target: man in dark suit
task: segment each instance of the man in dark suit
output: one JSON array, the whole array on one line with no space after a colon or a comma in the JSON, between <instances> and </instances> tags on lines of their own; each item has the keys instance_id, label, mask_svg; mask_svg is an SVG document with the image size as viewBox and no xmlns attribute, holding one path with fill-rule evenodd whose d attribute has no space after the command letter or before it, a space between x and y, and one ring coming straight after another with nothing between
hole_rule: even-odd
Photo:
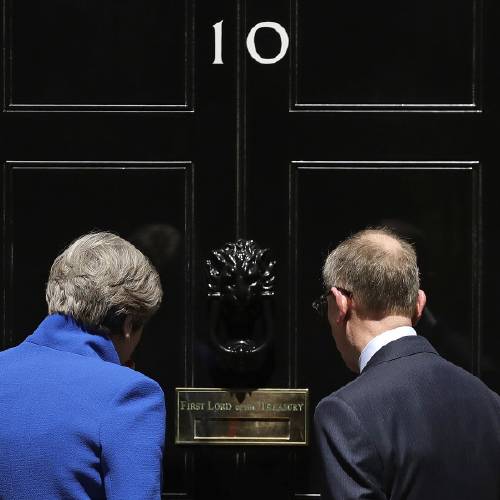
<instances>
[{"instance_id":1,"label":"man in dark suit","mask_svg":"<svg viewBox=\"0 0 500 500\"><path fill-rule=\"evenodd\" d=\"M417 335L412 327L422 314L426 300L424 292L419 289L419 275L415 253L411 245L385 228L359 232L341 243L326 259L323 270L327 292L323 297L335 343L344 361L350 369L361 374L355 380L322 400L315 411L315 429L323 466L324 478L323 498L339 500L500 500L500 397L469 373L440 357L427 340Z\"/></svg>"}]
</instances>

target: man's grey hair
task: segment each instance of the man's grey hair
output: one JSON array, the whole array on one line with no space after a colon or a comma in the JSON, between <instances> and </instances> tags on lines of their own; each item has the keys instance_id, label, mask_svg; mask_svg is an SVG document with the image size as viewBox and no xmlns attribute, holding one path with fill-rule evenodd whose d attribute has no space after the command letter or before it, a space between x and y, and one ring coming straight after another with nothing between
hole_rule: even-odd
<instances>
[{"instance_id":1,"label":"man's grey hair","mask_svg":"<svg viewBox=\"0 0 500 500\"><path fill-rule=\"evenodd\" d=\"M162 298L162 289L158 273L148 259L132 244L116 235L108 232L93 232L80 237L68 246L54 261L51 268L46 289L46 298L49 314L58 313L70 316L79 323L92 328L113 330L113 325L119 325L127 315L131 316L134 326L139 328L158 309Z\"/></svg>"},{"instance_id":2,"label":"man's grey hair","mask_svg":"<svg viewBox=\"0 0 500 500\"><path fill-rule=\"evenodd\" d=\"M356 233L340 243L328 256L323 266L323 277L326 288L330 289L334 286L351 292L361 311L367 315L385 316L394 314L409 317L413 316L415 309L420 285L416 254L412 245L385 227L368 229Z\"/></svg>"}]
</instances>

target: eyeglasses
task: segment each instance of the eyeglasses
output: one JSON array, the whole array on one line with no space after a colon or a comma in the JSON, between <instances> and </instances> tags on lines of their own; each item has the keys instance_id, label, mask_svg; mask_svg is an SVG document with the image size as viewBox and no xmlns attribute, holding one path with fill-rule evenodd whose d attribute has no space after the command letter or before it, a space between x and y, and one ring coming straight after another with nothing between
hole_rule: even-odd
<instances>
[{"instance_id":1,"label":"eyeglasses","mask_svg":"<svg viewBox=\"0 0 500 500\"><path fill-rule=\"evenodd\" d=\"M323 293L320 297L313 301L312 307L316 313L323 317L327 317L327 305L328 307L327 298L331 292L331 288ZM344 295L349 298L352 297L352 292L340 287L335 287Z\"/></svg>"}]
</instances>

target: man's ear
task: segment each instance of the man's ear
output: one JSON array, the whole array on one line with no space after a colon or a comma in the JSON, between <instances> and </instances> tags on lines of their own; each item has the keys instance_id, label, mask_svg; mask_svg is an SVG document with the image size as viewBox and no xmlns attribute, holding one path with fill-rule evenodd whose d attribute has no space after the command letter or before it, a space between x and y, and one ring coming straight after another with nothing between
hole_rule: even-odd
<instances>
[{"instance_id":1,"label":"man's ear","mask_svg":"<svg viewBox=\"0 0 500 500\"><path fill-rule=\"evenodd\" d=\"M416 305L414 314L412 318L412 323L414 327L417 324L421 317L426 304L426 296L423 290L419 290L418 293Z\"/></svg>"},{"instance_id":2,"label":"man's ear","mask_svg":"<svg viewBox=\"0 0 500 500\"><path fill-rule=\"evenodd\" d=\"M337 323L341 323L345 320L349 310L348 298L339 290L335 287L331 287L331 292L333 296L337 306L338 314L336 320Z\"/></svg>"}]
</instances>

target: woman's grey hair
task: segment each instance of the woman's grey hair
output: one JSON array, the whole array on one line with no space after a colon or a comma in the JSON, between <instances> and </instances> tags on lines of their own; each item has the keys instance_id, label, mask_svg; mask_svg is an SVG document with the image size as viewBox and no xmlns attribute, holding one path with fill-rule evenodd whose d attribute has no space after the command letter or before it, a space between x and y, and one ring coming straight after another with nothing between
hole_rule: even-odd
<instances>
[{"instance_id":1,"label":"woman's grey hair","mask_svg":"<svg viewBox=\"0 0 500 500\"><path fill-rule=\"evenodd\" d=\"M87 327L113 331L127 315L131 316L134 326L138 327L144 324L158 308L162 299L162 289L158 273L148 259L132 244L116 235L108 232L94 232L80 237L68 246L54 261L51 268L46 289L46 298L49 314L58 313L70 316L78 322Z\"/></svg>"},{"instance_id":2,"label":"woman's grey hair","mask_svg":"<svg viewBox=\"0 0 500 500\"><path fill-rule=\"evenodd\" d=\"M412 245L385 227L360 231L343 241L328 255L323 268L323 277L325 285L328 289L335 287L344 289L352 293L362 312L367 315L386 315L393 314L411 317L414 313L420 285L416 254Z\"/></svg>"}]
</instances>

